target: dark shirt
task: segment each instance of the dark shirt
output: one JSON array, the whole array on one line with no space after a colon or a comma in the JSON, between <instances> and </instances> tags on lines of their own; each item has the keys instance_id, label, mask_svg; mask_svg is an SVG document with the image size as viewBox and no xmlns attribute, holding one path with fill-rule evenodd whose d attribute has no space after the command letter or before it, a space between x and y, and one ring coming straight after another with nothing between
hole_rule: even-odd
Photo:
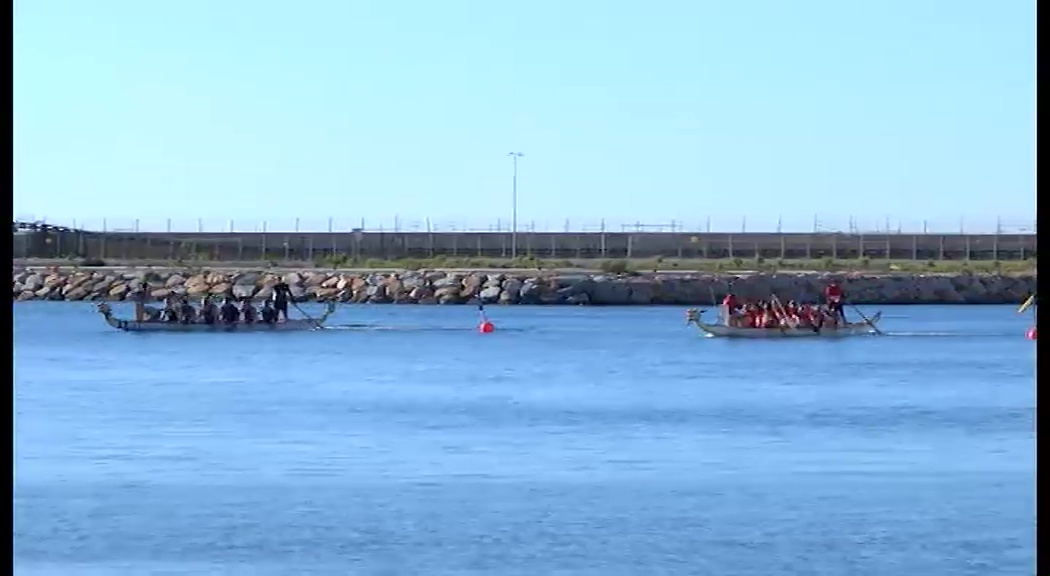
<instances>
[{"instance_id":1,"label":"dark shirt","mask_svg":"<svg viewBox=\"0 0 1050 576\"><path fill-rule=\"evenodd\" d=\"M285 303L290 295L290 286L282 280L273 286L274 301L278 303Z\"/></svg>"},{"instance_id":2,"label":"dark shirt","mask_svg":"<svg viewBox=\"0 0 1050 576\"><path fill-rule=\"evenodd\" d=\"M200 308L200 317L203 323L208 324L214 324L216 319L216 308L211 305Z\"/></svg>"},{"instance_id":3,"label":"dark shirt","mask_svg":"<svg viewBox=\"0 0 1050 576\"><path fill-rule=\"evenodd\" d=\"M251 306L244 306L241 310L241 314L243 318L245 323L254 323L257 318L257 312L255 308Z\"/></svg>"},{"instance_id":4,"label":"dark shirt","mask_svg":"<svg viewBox=\"0 0 1050 576\"><path fill-rule=\"evenodd\" d=\"M225 323L236 323L240 317L240 312L236 306L231 303L226 303L221 308L221 314L222 318Z\"/></svg>"},{"instance_id":5,"label":"dark shirt","mask_svg":"<svg viewBox=\"0 0 1050 576\"><path fill-rule=\"evenodd\" d=\"M276 320L276 310L271 307L264 307L261 311L261 318L264 323L274 323Z\"/></svg>"},{"instance_id":6,"label":"dark shirt","mask_svg":"<svg viewBox=\"0 0 1050 576\"><path fill-rule=\"evenodd\" d=\"M180 315L179 319L181 323L186 324L192 323L195 318L196 314L196 310L192 305L188 304L184 304L179 308Z\"/></svg>"},{"instance_id":7,"label":"dark shirt","mask_svg":"<svg viewBox=\"0 0 1050 576\"><path fill-rule=\"evenodd\" d=\"M166 322L178 322L178 315L175 309L169 307L162 310L162 319Z\"/></svg>"}]
</instances>

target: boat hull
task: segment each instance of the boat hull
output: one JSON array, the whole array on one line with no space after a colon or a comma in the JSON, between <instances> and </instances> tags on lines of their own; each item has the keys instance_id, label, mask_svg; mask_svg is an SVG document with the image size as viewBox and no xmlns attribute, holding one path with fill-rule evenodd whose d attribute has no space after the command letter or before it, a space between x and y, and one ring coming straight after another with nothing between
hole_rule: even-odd
<instances>
[{"instance_id":1,"label":"boat hull","mask_svg":"<svg viewBox=\"0 0 1050 576\"><path fill-rule=\"evenodd\" d=\"M113 316L110 307L104 303L99 306L99 311L111 327L127 332L205 333L226 332L245 332L304 331L323 328L323 323L334 310L334 304L330 304L324 314L316 318L306 319L292 319L271 324L260 322L248 324L241 322L233 324L204 324L200 323L186 324L171 322L152 321L140 322L122 319Z\"/></svg>"},{"instance_id":2,"label":"boat hull","mask_svg":"<svg viewBox=\"0 0 1050 576\"><path fill-rule=\"evenodd\" d=\"M875 325L881 317L881 311L870 318L868 322L856 322L834 329L827 327L817 330L813 328L746 328L732 327L715 324L708 324L698 320L693 321L702 332L711 337L717 337L747 339L800 338L823 338L832 339L855 336L873 335L877 333Z\"/></svg>"}]
</instances>

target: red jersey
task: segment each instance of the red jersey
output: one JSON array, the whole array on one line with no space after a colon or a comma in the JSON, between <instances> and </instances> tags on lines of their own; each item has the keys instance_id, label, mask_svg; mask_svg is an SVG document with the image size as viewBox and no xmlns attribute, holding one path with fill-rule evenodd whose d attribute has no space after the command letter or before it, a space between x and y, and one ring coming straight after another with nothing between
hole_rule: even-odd
<instances>
[{"instance_id":1,"label":"red jersey","mask_svg":"<svg viewBox=\"0 0 1050 576\"><path fill-rule=\"evenodd\" d=\"M842 297L842 291L840 287L836 284L832 283L825 288L824 293L827 300L832 301L839 301Z\"/></svg>"},{"instance_id":2,"label":"red jersey","mask_svg":"<svg viewBox=\"0 0 1050 576\"><path fill-rule=\"evenodd\" d=\"M732 310L738 307L739 304L734 294L727 294L724 299L722 304Z\"/></svg>"}]
</instances>

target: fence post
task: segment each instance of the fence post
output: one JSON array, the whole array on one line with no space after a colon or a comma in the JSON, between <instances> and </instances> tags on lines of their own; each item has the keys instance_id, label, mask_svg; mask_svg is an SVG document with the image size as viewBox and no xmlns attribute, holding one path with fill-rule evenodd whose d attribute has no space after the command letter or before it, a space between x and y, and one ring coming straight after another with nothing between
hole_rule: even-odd
<instances>
[{"instance_id":1,"label":"fence post","mask_svg":"<svg viewBox=\"0 0 1050 576\"><path fill-rule=\"evenodd\" d=\"M600 229L601 233L600 240L600 251L602 259L607 257L607 245L605 229L605 222L604 217L601 221L601 225Z\"/></svg>"},{"instance_id":2,"label":"fence post","mask_svg":"<svg viewBox=\"0 0 1050 576\"><path fill-rule=\"evenodd\" d=\"M333 219L330 217L328 220L328 231L330 236L331 250L331 257L334 259L337 253L337 239L334 233L333 224Z\"/></svg>"},{"instance_id":3,"label":"fence post","mask_svg":"<svg viewBox=\"0 0 1050 576\"><path fill-rule=\"evenodd\" d=\"M432 231L431 222L428 216L425 220L426 229L427 233L427 243L428 257L433 259L434 255L434 239Z\"/></svg>"},{"instance_id":4,"label":"fence post","mask_svg":"<svg viewBox=\"0 0 1050 576\"><path fill-rule=\"evenodd\" d=\"M264 220L262 223L261 246L260 260L263 261L267 260L267 222Z\"/></svg>"}]
</instances>

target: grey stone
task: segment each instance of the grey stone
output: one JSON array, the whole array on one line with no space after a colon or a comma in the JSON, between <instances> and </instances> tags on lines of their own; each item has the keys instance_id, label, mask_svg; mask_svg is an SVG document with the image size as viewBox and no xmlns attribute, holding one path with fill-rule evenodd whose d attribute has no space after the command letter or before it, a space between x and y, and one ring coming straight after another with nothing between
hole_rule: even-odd
<instances>
[{"instance_id":1,"label":"grey stone","mask_svg":"<svg viewBox=\"0 0 1050 576\"><path fill-rule=\"evenodd\" d=\"M33 274L25 278L22 283L26 291L30 292L34 292L41 289L44 284L44 277L40 274Z\"/></svg>"},{"instance_id":2,"label":"grey stone","mask_svg":"<svg viewBox=\"0 0 1050 576\"><path fill-rule=\"evenodd\" d=\"M236 284L232 286L232 293L234 297L239 299L244 298L251 298L255 295L256 287L252 284Z\"/></svg>"},{"instance_id":3,"label":"grey stone","mask_svg":"<svg viewBox=\"0 0 1050 576\"><path fill-rule=\"evenodd\" d=\"M487 303L495 303L500 298L501 290L499 285L487 287L481 290L479 296L482 302Z\"/></svg>"}]
</instances>

